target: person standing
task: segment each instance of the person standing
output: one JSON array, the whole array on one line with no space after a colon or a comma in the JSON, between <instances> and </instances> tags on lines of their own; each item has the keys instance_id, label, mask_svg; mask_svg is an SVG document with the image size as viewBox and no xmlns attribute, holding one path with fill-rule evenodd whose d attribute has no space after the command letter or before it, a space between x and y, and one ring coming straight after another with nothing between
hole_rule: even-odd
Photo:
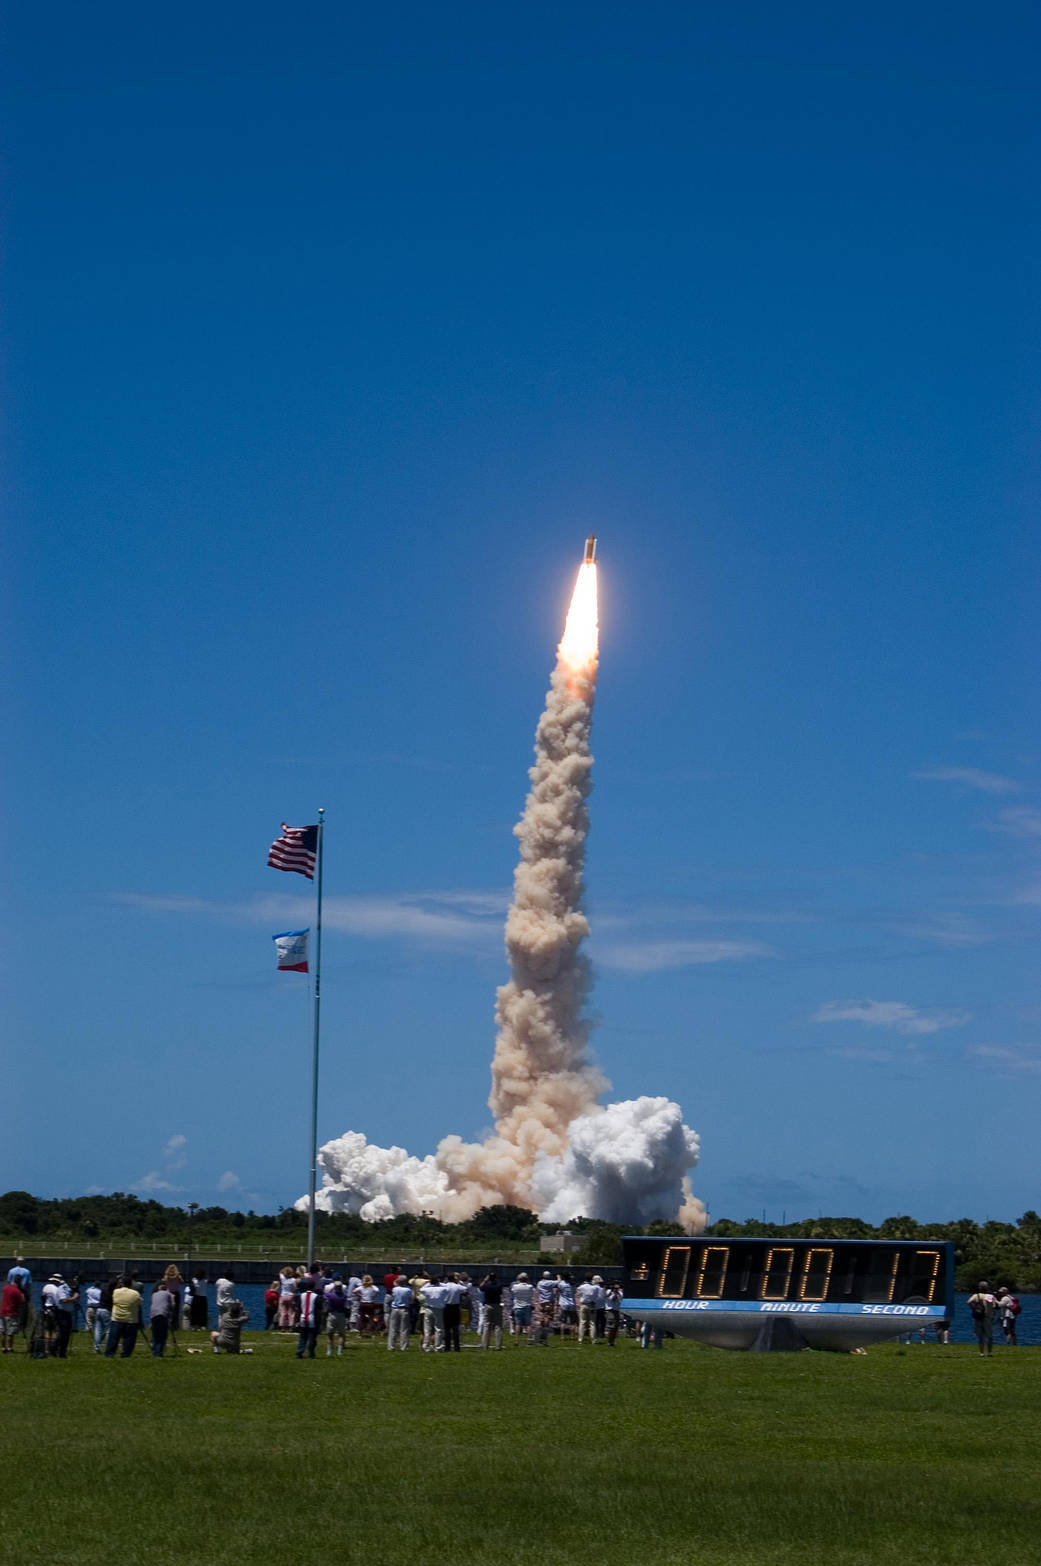
<instances>
[{"instance_id":1,"label":"person standing","mask_svg":"<svg viewBox=\"0 0 1041 1566\"><path fill-rule=\"evenodd\" d=\"M420 1322L424 1309L421 1294L422 1288L429 1280L426 1270L421 1266L409 1281L413 1296L413 1301L410 1316L410 1332L417 1332L420 1328Z\"/></svg>"},{"instance_id":2,"label":"person standing","mask_svg":"<svg viewBox=\"0 0 1041 1566\"><path fill-rule=\"evenodd\" d=\"M347 1292L349 1303L349 1311L348 1328L350 1333L360 1335L361 1323L361 1302L362 1276L356 1272L351 1272L347 1281Z\"/></svg>"},{"instance_id":3,"label":"person standing","mask_svg":"<svg viewBox=\"0 0 1041 1566\"><path fill-rule=\"evenodd\" d=\"M216 1281L216 1301L218 1314L230 1300L235 1297L235 1284L228 1276L221 1276Z\"/></svg>"},{"instance_id":4,"label":"person standing","mask_svg":"<svg viewBox=\"0 0 1041 1566\"><path fill-rule=\"evenodd\" d=\"M560 1330L562 1336L569 1337L573 1336L577 1325L577 1315L575 1304L574 1288L567 1273L562 1272L557 1275L557 1290Z\"/></svg>"},{"instance_id":5,"label":"person standing","mask_svg":"<svg viewBox=\"0 0 1041 1566\"><path fill-rule=\"evenodd\" d=\"M362 1276L359 1294L360 1336L372 1336L376 1332L379 1300L379 1290L372 1277L367 1273Z\"/></svg>"},{"instance_id":6,"label":"person standing","mask_svg":"<svg viewBox=\"0 0 1041 1566\"><path fill-rule=\"evenodd\" d=\"M578 1287L575 1292L578 1314L578 1327L577 1340L580 1345L587 1336L593 1345L597 1340L597 1306L600 1290L595 1280L586 1279Z\"/></svg>"},{"instance_id":7,"label":"person standing","mask_svg":"<svg viewBox=\"0 0 1041 1566\"><path fill-rule=\"evenodd\" d=\"M549 1271L544 1271L535 1288L535 1301L536 1321L533 1336L534 1342L541 1346L548 1346L550 1332L555 1320L558 1295L557 1281Z\"/></svg>"},{"instance_id":8,"label":"person standing","mask_svg":"<svg viewBox=\"0 0 1041 1566\"><path fill-rule=\"evenodd\" d=\"M112 1310L105 1357L115 1357L117 1347L121 1346L121 1357L130 1357L133 1353L138 1333L142 1323L143 1300L141 1294L133 1287L131 1276L123 1274L112 1291Z\"/></svg>"},{"instance_id":9,"label":"person standing","mask_svg":"<svg viewBox=\"0 0 1041 1566\"><path fill-rule=\"evenodd\" d=\"M532 1318L532 1305L534 1290L525 1271L517 1275L511 1287L511 1312L515 1335L518 1341L529 1341Z\"/></svg>"},{"instance_id":10,"label":"person standing","mask_svg":"<svg viewBox=\"0 0 1041 1566\"><path fill-rule=\"evenodd\" d=\"M23 1257L16 1256L13 1264L8 1272L6 1281L19 1287L26 1301L31 1300L31 1273L24 1263Z\"/></svg>"},{"instance_id":11,"label":"person standing","mask_svg":"<svg viewBox=\"0 0 1041 1566\"><path fill-rule=\"evenodd\" d=\"M388 1299L388 1351L393 1351L397 1347L404 1351L408 1350L411 1319L412 1291L406 1273L399 1273L392 1285Z\"/></svg>"},{"instance_id":12,"label":"person standing","mask_svg":"<svg viewBox=\"0 0 1041 1566\"><path fill-rule=\"evenodd\" d=\"M480 1336L483 1332L483 1315L484 1305L483 1294L480 1286L467 1275L463 1274L463 1282L466 1289L469 1312L469 1329Z\"/></svg>"},{"instance_id":13,"label":"person standing","mask_svg":"<svg viewBox=\"0 0 1041 1566\"><path fill-rule=\"evenodd\" d=\"M981 1357L988 1357L992 1356L993 1340L993 1322L996 1300L987 1281L983 1280L979 1283L977 1291L969 1297L968 1304Z\"/></svg>"},{"instance_id":14,"label":"person standing","mask_svg":"<svg viewBox=\"0 0 1041 1566\"><path fill-rule=\"evenodd\" d=\"M84 1322L85 1328L93 1341L96 1320L96 1314L101 1294L100 1286L92 1281L83 1288L84 1314Z\"/></svg>"},{"instance_id":15,"label":"person standing","mask_svg":"<svg viewBox=\"0 0 1041 1566\"><path fill-rule=\"evenodd\" d=\"M327 1357L332 1357L335 1345L337 1355L342 1355L346 1340L349 1299L341 1277L338 1273L324 1289L326 1316L326 1329L328 1338Z\"/></svg>"},{"instance_id":16,"label":"person standing","mask_svg":"<svg viewBox=\"0 0 1041 1566\"><path fill-rule=\"evenodd\" d=\"M503 1286L499 1283L496 1272L492 1271L481 1281L480 1285L483 1301L481 1320L481 1345L483 1350L488 1350L493 1336L495 1349L501 1351L503 1339Z\"/></svg>"},{"instance_id":17,"label":"person standing","mask_svg":"<svg viewBox=\"0 0 1041 1566\"><path fill-rule=\"evenodd\" d=\"M623 1293L620 1285L615 1281L606 1286L605 1295L605 1312L606 1334L608 1344L613 1347L621 1324L621 1304Z\"/></svg>"},{"instance_id":18,"label":"person standing","mask_svg":"<svg viewBox=\"0 0 1041 1566\"><path fill-rule=\"evenodd\" d=\"M444 1287L445 1293L444 1313L443 1317L445 1348L447 1352L461 1351L461 1302L466 1291L457 1273L451 1274L445 1281Z\"/></svg>"},{"instance_id":19,"label":"person standing","mask_svg":"<svg viewBox=\"0 0 1041 1566\"><path fill-rule=\"evenodd\" d=\"M63 1283L62 1275L56 1273L50 1276L41 1291L41 1320L43 1341L48 1356L56 1357L58 1338L58 1305L57 1290Z\"/></svg>"},{"instance_id":20,"label":"person standing","mask_svg":"<svg viewBox=\"0 0 1041 1566\"><path fill-rule=\"evenodd\" d=\"M15 1284L20 1290L23 1298L23 1305L18 1330L24 1334L27 1330L31 1308L32 1286L31 1273L24 1263L23 1257L17 1255L7 1275L7 1282Z\"/></svg>"},{"instance_id":21,"label":"person standing","mask_svg":"<svg viewBox=\"0 0 1041 1566\"><path fill-rule=\"evenodd\" d=\"M999 1316L1005 1342L1007 1346L1017 1346L1016 1319L1020 1313L1021 1307L1018 1298L1005 1287L1001 1287L998 1291L996 1306Z\"/></svg>"},{"instance_id":22,"label":"person standing","mask_svg":"<svg viewBox=\"0 0 1041 1566\"><path fill-rule=\"evenodd\" d=\"M106 1346L111 1323L114 1287L117 1280L108 1279L101 1288L98 1304L96 1308L93 1338L93 1353L102 1354Z\"/></svg>"},{"instance_id":23,"label":"person standing","mask_svg":"<svg viewBox=\"0 0 1041 1566\"><path fill-rule=\"evenodd\" d=\"M18 1284L9 1280L4 1284L0 1298L0 1335L2 1335L2 1352L6 1354L15 1352L14 1339L20 1329L24 1305L24 1296Z\"/></svg>"},{"instance_id":24,"label":"person standing","mask_svg":"<svg viewBox=\"0 0 1041 1566\"><path fill-rule=\"evenodd\" d=\"M150 1318L151 1350L153 1357L163 1357L165 1347L171 1326L176 1319L177 1299L164 1278L152 1291L150 1303Z\"/></svg>"},{"instance_id":25,"label":"person standing","mask_svg":"<svg viewBox=\"0 0 1041 1566\"><path fill-rule=\"evenodd\" d=\"M278 1331L293 1331L296 1325L297 1306L298 1300L296 1279L292 1267L286 1266L281 1271L279 1283L279 1303L277 1321Z\"/></svg>"},{"instance_id":26,"label":"person standing","mask_svg":"<svg viewBox=\"0 0 1041 1566\"><path fill-rule=\"evenodd\" d=\"M183 1294L188 1291L188 1287L175 1264L169 1264L165 1270L161 1286L167 1290L173 1297L173 1304L170 1314L170 1331L175 1331L181 1318L182 1298Z\"/></svg>"},{"instance_id":27,"label":"person standing","mask_svg":"<svg viewBox=\"0 0 1041 1566\"><path fill-rule=\"evenodd\" d=\"M208 1280L205 1274L199 1274L193 1278L191 1283L189 1313L189 1325L192 1330L207 1331L209 1326Z\"/></svg>"},{"instance_id":28,"label":"person standing","mask_svg":"<svg viewBox=\"0 0 1041 1566\"><path fill-rule=\"evenodd\" d=\"M297 1358L309 1357L314 1358L318 1336L321 1329L324 1303L323 1298L315 1289L305 1287L299 1295L298 1343L296 1353Z\"/></svg>"},{"instance_id":29,"label":"person standing","mask_svg":"<svg viewBox=\"0 0 1041 1566\"><path fill-rule=\"evenodd\" d=\"M446 1289L444 1282L434 1277L421 1288L421 1297L428 1313L423 1322L424 1332L423 1345L424 1351L430 1351L432 1338L432 1351L439 1353L444 1352L445 1344L445 1311Z\"/></svg>"},{"instance_id":30,"label":"person standing","mask_svg":"<svg viewBox=\"0 0 1041 1566\"><path fill-rule=\"evenodd\" d=\"M80 1297L77 1279L71 1284L63 1280L56 1291L58 1329L56 1355L60 1358L67 1358L70 1339L74 1324L76 1311Z\"/></svg>"},{"instance_id":31,"label":"person standing","mask_svg":"<svg viewBox=\"0 0 1041 1566\"><path fill-rule=\"evenodd\" d=\"M592 1282L596 1290L595 1305L596 1341L603 1341L606 1333L606 1291L603 1278L599 1275L594 1275Z\"/></svg>"}]
</instances>

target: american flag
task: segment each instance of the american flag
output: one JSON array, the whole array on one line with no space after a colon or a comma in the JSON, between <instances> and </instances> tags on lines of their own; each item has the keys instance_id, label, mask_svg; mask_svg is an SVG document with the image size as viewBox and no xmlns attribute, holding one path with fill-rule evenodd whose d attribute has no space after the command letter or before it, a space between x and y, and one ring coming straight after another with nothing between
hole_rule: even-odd
<instances>
[{"instance_id":1,"label":"american flag","mask_svg":"<svg viewBox=\"0 0 1041 1566\"><path fill-rule=\"evenodd\" d=\"M300 873L310 879L314 878L318 840L318 826L291 827L283 822L280 837L271 845L267 862L269 866L282 871Z\"/></svg>"}]
</instances>

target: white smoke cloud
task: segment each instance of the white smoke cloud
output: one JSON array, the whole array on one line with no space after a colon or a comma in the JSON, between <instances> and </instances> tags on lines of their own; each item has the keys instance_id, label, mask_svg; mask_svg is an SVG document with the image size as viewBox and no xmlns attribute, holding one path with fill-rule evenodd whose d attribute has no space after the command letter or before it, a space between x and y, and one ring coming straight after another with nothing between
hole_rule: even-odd
<instances>
[{"instance_id":1,"label":"white smoke cloud","mask_svg":"<svg viewBox=\"0 0 1041 1566\"><path fill-rule=\"evenodd\" d=\"M425 1212L439 1212L448 1191L448 1176L438 1169L434 1157L416 1158L397 1146L384 1148L368 1143L364 1134L350 1131L321 1147L318 1160L323 1179L323 1189L315 1195L318 1210L348 1212L372 1223L404 1212L419 1216ZM295 1205L307 1208L307 1197Z\"/></svg>"},{"instance_id":2,"label":"white smoke cloud","mask_svg":"<svg viewBox=\"0 0 1041 1566\"><path fill-rule=\"evenodd\" d=\"M615 1103L582 1116L570 1124L568 1145L562 1156L538 1155L530 1185L542 1218L548 1222L564 1222L576 1216L642 1224L676 1212L687 1171L698 1161L699 1139L683 1122L680 1106L664 1097L646 1097Z\"/></svg>"},{"instance_id":3,"label":"white smoke cloud","mask_svg":"<svg viewBox=\"0 0 1041 1566\"><path fill-rule=\"evenodd\" d=\"M398 1147L380 1148L355 1131L327 1143L318 1153L323 1182L315 1200L319 1210L351 1212L370 1222L403 1213L432 1213L448 1222L461 1221L485 1205L507 1203L536 1209L547 1222L585 1216L641 1224L656 1218L674 1218L691 1229L704 1227L704 1209L691 1192L686 1173L697 1163L698 1139L670 1099L645 1097L604 1107L598 1101L610 1085L588 1055L590 1020L583 1014L591 986L590 964L580 949L590 930L581 908L592 760L589 744L597 672L596 566L583 564L536 736L530 791L516 832L521 850L505 932L511 979L497 991L497 1032L489 1103L495 1118L495 1134L479 1145L446 1136L435 1154L419 1159Z\"/></svg>"}]
</instances>

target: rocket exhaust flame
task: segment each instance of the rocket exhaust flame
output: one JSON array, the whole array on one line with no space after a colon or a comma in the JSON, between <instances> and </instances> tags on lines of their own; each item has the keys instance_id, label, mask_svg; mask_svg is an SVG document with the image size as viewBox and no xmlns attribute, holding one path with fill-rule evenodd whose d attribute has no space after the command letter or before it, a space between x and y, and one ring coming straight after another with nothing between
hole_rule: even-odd
<instances>
[{"instance_id":1,"label":"rocket exhaust flame","mask_svg":"<svg viewBox=\"0 0 1041 1566\"><path fill-rule=\"evenodd\" d=\"M576 676L584 675L595 683L596 663L598 652L598 619L597 568L594 562L588 561L581 564L566 618L564 632L558 648L558 663L564 666Z\"/></svg>"},{"instance_id":2,"label":"rocket exhaust flame","mask_svg":"<svg viewBox=\"0 0 1041 1566\"><path fill-rule=\"evenodd\" d=\"M704 1227L705 1210L691 1193L686 1173L698 1160L698 1137L683 1122L679 1106L664 1098L645 1097L602 1107L597 1100L611 1086L587 1056L591 1022L582 1013L591 989L591 968L580 948L590 929L581 908L592 760L589 743L598 664L598 616L595 538L590 538L577 578L536 738L530 792L516 829L521 851L505 933L511 977L497 992L497 1033L489 1101L497 1130L483 1144L467 1144L455 1135L443 1138L435 1155L418 1160L399 1148L372 1147L360 1133L349 1132L319 1150L324 1185L315 1198L320 1210L354 1212L371 1221L403 1212L433 1212L446 1221L461 1221L483 1206L506 1202L535 1209L549 1222L581 1216L636 1223L676 1217L693 1231Z\"/></svg>"}]
</instances>

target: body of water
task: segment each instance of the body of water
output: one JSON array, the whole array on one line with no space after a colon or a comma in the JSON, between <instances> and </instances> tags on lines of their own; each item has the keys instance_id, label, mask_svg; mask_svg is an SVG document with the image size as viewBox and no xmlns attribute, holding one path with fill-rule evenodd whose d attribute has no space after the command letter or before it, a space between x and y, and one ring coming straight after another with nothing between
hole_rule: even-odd
<instances>
[{"instance_id":1,"label":"body of water","mask_svg":"<svg viewBox=\"0 0 1041 1566\"><path fill-rule=\"evenodd\" d=\"M1020 1346L1041 1346L1041 1295L1019 1295L1022 1309L1017 1321L1017 1336ZM238 1287L236 1293L249 1312L248 1331L263 1330L265 1321L264 1286L246 1284ZM956 1300L951 1335L951 1342L970 1344L975 1342L972 1320L967 1304L968 1294L958 1294ZM211 1284L207 1291L211 1327L216 1327L215 1289ZM995 1352L1006 1348L999 1325L995 1320ZM935 1333L929 1328L926 1333L926 1346L936 1346ZM40 1299L40 1285L34 1285L33 1294L37 1305ZM77 1325L82 1326L82 1308L78 1314ZM912 1340L912 1344L919 1344L917 1333ZM150 1291L145 1287L146 1302Z\"/></svg>"},{"instance_id":2,"label":"body of water","mask_svg":"<svg viewBox=\"0 0 1041 1566\"><path fill-rule=\"evenodd\" d=\"M1020 1346L1041 1346L1041 1295L1020 1295L1022 1313L1017 1319L1017 1335ZM237 1294L249 1312L248 1330L262 1330L265 1323L264 1288L254 1285L243 1285L237 1289ZM971 1316L967 1304L968 1294L957 1295L950 1341L960 1343L975 1343L975 1338ZM211 1326L216 1326L215 1292L211 1285L208 1294ZM995 1351L1005 1347L1000 1329L995 1323ZM935 1333L930 1329L927 1334L927 1345L936 1345Z\"/></svg>"}]
</instances>

